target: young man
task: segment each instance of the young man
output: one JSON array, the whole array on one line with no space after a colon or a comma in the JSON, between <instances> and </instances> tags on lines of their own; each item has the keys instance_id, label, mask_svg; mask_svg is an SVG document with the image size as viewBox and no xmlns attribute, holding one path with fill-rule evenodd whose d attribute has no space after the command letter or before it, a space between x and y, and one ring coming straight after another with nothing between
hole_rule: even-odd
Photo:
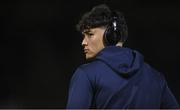
<instances>
[{"instance_id":1,"label":"young man","mask_svg":"<svg viewBox=\"0 0 180 110\"><path fill-rule=\"evenodd\" d=\"M140 53L134 50L127 48L123 47L123 44L127 38L127 26L124 17L121 13L116 11L112 11L105 5L98 5L89 12L84 15L80 21L78 25L78 29L82 32L83 38L82 44L86 58L89 62L79 67L74 74L71 80L68 99L67 108L70 109L74 108L81 109L95 108L100 109L130 109L134 108L138 109L143 108L143 109L176 108L180 108L175 98L168 87L166 82L162 74L158 72L154 69L144 62L143 57Z\"/></svg>"}]
</instances>

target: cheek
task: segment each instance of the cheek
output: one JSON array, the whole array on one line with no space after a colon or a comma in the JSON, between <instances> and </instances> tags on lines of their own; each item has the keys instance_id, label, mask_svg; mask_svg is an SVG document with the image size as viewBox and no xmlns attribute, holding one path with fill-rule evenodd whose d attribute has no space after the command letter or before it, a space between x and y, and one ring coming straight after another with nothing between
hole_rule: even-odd
<instances>
[{"instance_id":1,"label":"cheek","mask_svg":"<svg viewBox=\"0 0 180 110\"><path fill-rule=\"evenodd\" d=\"M103 48L104 46L103 40L103 36L102 36L98 38L97 43L98 47Z\"/></svg>"},{"instance_id":2,"label":"cheek","mask_svg":"<svg viewBox=\"0 0 180 110\"><path fill-rule=\"evenodd\" d=\"M100 51L103 47L104 49L103 39L104 38L100 37L96 39L95 39L93 43L93 46L96 51Z\"/></svg>"}]
</instances>

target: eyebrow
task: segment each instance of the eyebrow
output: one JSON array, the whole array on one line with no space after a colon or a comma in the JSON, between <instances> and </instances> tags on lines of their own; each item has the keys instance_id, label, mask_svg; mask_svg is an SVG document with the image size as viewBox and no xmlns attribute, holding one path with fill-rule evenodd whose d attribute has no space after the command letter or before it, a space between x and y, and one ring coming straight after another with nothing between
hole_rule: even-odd
<instances>
[{"instance_id":1,"label":"eyebrow","mask_svg":"<svg viewBox=\"0 0 180 110\"><path fill-rule=\"evenodd\" d=\"M86 34L93 33L93 31L89 30L85 30L87 31L83 31L82 34Z\"/></svg>"}]
</instances>

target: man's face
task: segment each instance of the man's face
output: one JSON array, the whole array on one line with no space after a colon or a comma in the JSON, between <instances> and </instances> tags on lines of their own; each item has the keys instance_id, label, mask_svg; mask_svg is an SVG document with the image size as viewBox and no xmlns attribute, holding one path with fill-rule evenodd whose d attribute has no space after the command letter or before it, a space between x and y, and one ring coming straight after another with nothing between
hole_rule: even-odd
<instances>
[{"instance_id":1,"label":"man's face","mask_svg":"<svg viewBox=\"0 0 180 110\"><path fill-rule=\"evenodd\" d=\"M105 31L105 28L101 28L97 27L99 28L94 28L83 31L83 38L82 45L84 49L84 54L85 52L86 59L90 59L95 57L97 53L103 49L105 47L103 43L103 35Z\"/></svg>"}]
</instances>

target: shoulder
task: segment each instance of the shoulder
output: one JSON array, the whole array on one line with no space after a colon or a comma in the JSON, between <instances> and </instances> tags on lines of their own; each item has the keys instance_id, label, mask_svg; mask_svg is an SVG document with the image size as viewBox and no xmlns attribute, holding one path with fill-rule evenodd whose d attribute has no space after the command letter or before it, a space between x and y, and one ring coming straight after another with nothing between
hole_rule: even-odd
<instances>
[{"instance_id":1,"label":"shoulder","mask_svg":"<svg viewBox=\"0 0 180 110\"><path fill-rule=\"evenodd\" d=\"M153 67L146 63L145 62L146 69L150 72L151 72L153 76L161 79L164 79L164 77L163 73L159 71Z\"/></svg>"},{"instance_id":2,"label":"shoulder","mask_svg":"<svg viewBox=\"0 0 180 110\"><path fill-rule=\"evenodd\" d=\"M100 66L103 64L99 61L95 61L85 64L81 65L76 69L71 78L71 84L77 83L75 84L81 84L92 83L93 86L94 83L92 82L95 82L97 75L97 73L100 73L97 71L101 71L97 68L101 68Z\"/></svg>"},{"instance_id":3,"label":"shoulder","mask_svg":"<svg viewBox=\"0 0 180 110\"><path fill-rule=\"evenodd\" d=\"M75 75L77 76L78 74L78 76L81 75L85 76L91 79L93 78L94 79L98 74L103 73L101 72L105 70L106 67L107 69L107 65L106 65L100 61L98 60L94 60L96 61L92 61L92 62L81 65L77 68L74 74Z\"/></svg>"},{"instance_id":4,"label":"shoulder","mask_svg":"<svg viewBox=\"0 0 180 110\"><path fill-rule=\"evenodd\" d=\"M92 72L97 71L102 69L100 68L104 68L106 65L100 61L98 60L96 60L89 63L85 64L84 64L78 67L78 69L80 69L85 72Z\"/></svg>"},{"instance_id":5,"label":"shoulder","mask_svg":"<svg viewBox=\"0 0 180 110\"><path fill-rule=\"evenodd\" d=\"M154 81L159 83L162 88L164 88L162 87L166 84L166 80L164 74L151 66L149 64L145 64L146 70L145 69L146 72L144 73L149 73L149 77L151 77Z\"/></svg>"}]
</instances>

